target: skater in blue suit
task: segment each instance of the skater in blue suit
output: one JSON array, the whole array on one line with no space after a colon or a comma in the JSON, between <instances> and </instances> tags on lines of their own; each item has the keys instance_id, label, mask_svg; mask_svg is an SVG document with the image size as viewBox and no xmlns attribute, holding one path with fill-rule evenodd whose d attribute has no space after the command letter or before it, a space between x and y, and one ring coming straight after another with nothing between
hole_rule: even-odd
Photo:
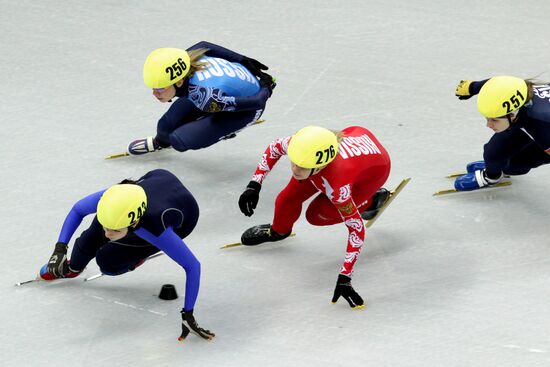
<instances>
[{"instance_id":1,"label":"skater in blue suit","mask_svg":"<svg viewBox=\"0 0 550 367\"><path fill-rule=\"evenodd\" d=\"M461 81L457 87L455 95L460 99L468 99L474 95L478 95L477 103L479 112L487 119L487 126L496 132L484 146L483 161L470 162L467 166L467 174L459 177L455 180L455 188L459 191L470 191L496 184L502 180L504 176L521 175L528 173L532 169L550 163L550 85L510 76L497 76L486 80L478 81Z\"/></svg>"},{"instance_id":2,"label":"skater in blue suit","mask_svg":"<svg viewBox=\"0 0 550 367\"><path fill-rule=\"evenodd\" d=\"M55 249L48 262L40 271L40 277L44 280L51 281L62 278L73 278L79 275L94 257L103 274L116 276L133 270L144 262L147 257L162 250L168 256L182 267L186 271L185 299L182 311L182 333L179 340L184 340L191 330L204 339L213 339L214 333L199 327L194 318L193 312L199 289L200 279L200 264L183 240L193 231L199 216L199 207L193 196L175 175L166 170L158 169L149 172L136 181L126 180L105 190L99 191L83 198L74 205L64 221ZM71 238L85 216L96 213L90 226L75 240L70 260L67 259L67 249Z\"/></svg>"},{"instance_id":3,"label":"skater in blue suit","mask_svg":"<svg viewBox=\"0 0 550 367\"><path fill-rule=\"evenodd\" d=\"M264 71L269 68L257 61L217 45L203 41L185 50L174 48L162 48L152 51L146 59L143 70L144 82L153 90L153 94L161 103L174 102L158 122L156 136L151 136L131 142L128 147L128 153L132 155L140 155L171 146L177 151L196 150L210 146L221 140L235 137L237 132L257 122L264 111L267 100L271 96L275 83L273 78Z\"/></svg>"}]
</instances>

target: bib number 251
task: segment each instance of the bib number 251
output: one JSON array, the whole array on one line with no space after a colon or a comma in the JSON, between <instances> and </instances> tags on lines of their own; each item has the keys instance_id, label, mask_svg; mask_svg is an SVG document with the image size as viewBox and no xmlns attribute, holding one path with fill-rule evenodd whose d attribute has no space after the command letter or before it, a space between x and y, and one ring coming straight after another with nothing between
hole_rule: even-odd
<instances>
[{"instance_id":1,"label":"bib number 251","mask_svg":"<svg viewBox=\"0 0 550 367\"><path fill-rule=\"evenodd\" d=\"M512 106L516 109L520 106L521 102L522 102L526 99L524 97L519 90L517 90L515 95L511 96L508 101L503 101L502 106L507 109L506 110L507 114L512 112Z\"/></svg>"}]
</instances>

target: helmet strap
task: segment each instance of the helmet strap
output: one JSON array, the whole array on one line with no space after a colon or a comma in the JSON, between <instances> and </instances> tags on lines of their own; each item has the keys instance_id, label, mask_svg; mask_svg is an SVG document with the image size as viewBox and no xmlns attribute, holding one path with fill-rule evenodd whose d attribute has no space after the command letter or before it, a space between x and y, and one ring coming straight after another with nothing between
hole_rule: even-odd
<instances>
[{"instance_id":1,"label":"helmet strap","mask_svg":"<svg viewBox=\"0 0 550 367\"><path fill-rule=\"evenodd\" d=\"M131 233L138 229L139 221L139 219L137 222L132 225L126 228L128 228L128 233Z\"/></svg>"},{"instance_id":2,"label":"helmet strap","mask_svg":"<svg viewBox=\"0 0 550 367\"><path fill-rule=\"evenodd\" d=\"M315 174L319 172L322 168L312 168L309 175L308 174L308 178Z\"/></svg>"},{"instance_id":3,"label":"helmet strap","mask_svg":"<svg viewBox=\"0 0 550 367\"><path fill-rule=\"evenodd\" d=\"M513 123L517 120L519 113L519 109L507 115L506 116L511 128L512 123Z\"/></svg>"}]
</instances>

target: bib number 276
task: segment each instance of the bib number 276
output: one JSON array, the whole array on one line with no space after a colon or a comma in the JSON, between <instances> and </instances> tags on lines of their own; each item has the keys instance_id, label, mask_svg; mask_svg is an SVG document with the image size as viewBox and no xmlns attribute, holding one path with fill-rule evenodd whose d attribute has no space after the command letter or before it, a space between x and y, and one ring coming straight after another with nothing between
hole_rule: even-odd
<instances>
[{"instance_id":1,"label":"bib number 276","mask_svg":"<svg viewBox=\"0 0 550 367\"><path fill-rule=\"evenodd\" d=\"M336 153L333 145L330 146L330 147L321 151L321 150L316 152L316 155L317 159L316 164L321 164L329 162L334 157Z\"/></svg>"}]
</instances>

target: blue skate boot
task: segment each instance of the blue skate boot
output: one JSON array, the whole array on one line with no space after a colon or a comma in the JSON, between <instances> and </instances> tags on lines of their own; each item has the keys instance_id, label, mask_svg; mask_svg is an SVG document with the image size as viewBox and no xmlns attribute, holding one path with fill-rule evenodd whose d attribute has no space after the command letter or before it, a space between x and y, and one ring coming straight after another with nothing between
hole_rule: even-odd
<instances>
[{"instance_id":1,"label":"blue skate boot","mask_svg":"<svg viewBox=\"0 0 550 367\"><path fill-rule=\"evenodd\" d=\"M475 172L475 171L479 170L483 170L486 168L485 163L485 162L481 160L482 161L476 161L468 163L466 167L467 173Z\"/></svg>"},{"instance_id":2,"label":"blue skate boot","mask_svg":"<svg viewBox=\"0 0 550 367\"><path fill-rule=\"evenodd\" d=\"M151 136L145 138L136 140L130 143L127 150L130 155L141 155L158 150L162 149L156 140Z\"/></svg>"},{"instance_id":3,"label":"blue skate boot","mask_svg":"<svg viewBox=\"0 0 550 367\"><path fill-rule=\"evenodd\" d=\"M485 169L481 169L470 172L465 175L460 176L456 178L454 185L457 191L470 191L475 190L495 184L501 181L504 176L501 172L500 178L494 179L489 178L486 174Z\"/></svg>"}]
</instances>

